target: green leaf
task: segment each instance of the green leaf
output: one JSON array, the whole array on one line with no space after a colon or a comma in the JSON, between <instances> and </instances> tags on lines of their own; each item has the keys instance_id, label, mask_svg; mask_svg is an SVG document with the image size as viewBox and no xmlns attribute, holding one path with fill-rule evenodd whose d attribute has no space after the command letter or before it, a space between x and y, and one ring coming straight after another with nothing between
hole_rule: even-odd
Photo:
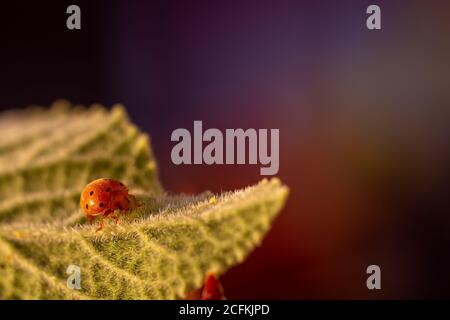
<instances>
[{"instance_id":1,"label":"green leaf","mask_svg":"<svg viewBox=\"0 0 450 320\"><path fill-rule=\"evenodd\" d=\"M130 123L122 107L116 105L110 113L97 105L88 109L69 106L67 102L59 101L49 110L38 108L4 114L0 117L0 147L0 299L182 299L186 293L200 287L207 273L212 272L219 275L244 260L256 246L260 245L273 220L284 204L289 190L277 179L265 180L254 186L238 191L216 195L206 192L197 196L169 196L163 192L158 181L155 162L146 136ZM86 183L99 177L109 177L121 180L129 186L143 206L126 212L117 226L110 220L101 232L95 233L96 226L88 225L78 205L80 193ZM81 271L81 290L67 288L67 269L71 265L79 266Z\"/></svg>"}]
</instances>

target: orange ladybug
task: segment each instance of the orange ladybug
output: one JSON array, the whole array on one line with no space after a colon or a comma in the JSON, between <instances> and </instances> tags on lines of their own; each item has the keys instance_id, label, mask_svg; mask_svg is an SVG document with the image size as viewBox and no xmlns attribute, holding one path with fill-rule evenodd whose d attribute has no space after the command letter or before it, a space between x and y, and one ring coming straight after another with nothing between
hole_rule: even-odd
<instances>
[{"instance_id":1,"label":"orange ladybug","mask_svg":"<svg viewBox=\"0 0 450 320\"><path fill-rule=\"evenodd\" d=\"M139 206L134 196L128 193L128 189L124 184L119 181L111 179L98 179L87 184L81 194L80 203L80 207L84 212L88 221L92 223L96 216L100 216L100 224L96 231L97 232L103 228L104 222L104 218L109 217L113 218L117 224L119 220L119 216L113 213L116 210L125 211L131 208Z\"/></svg>"}]
</instances>

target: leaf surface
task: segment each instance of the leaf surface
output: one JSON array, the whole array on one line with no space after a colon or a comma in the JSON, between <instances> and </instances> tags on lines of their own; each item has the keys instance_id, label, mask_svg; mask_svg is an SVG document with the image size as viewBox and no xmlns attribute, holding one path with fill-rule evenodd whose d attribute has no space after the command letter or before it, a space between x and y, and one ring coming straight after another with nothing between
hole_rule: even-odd
<instances>
[{"instance_id":1,"label":"leaf surface","mask_svg":"<svg viewBox=\"0 0 450 320\"><path fill-rule=\"evenodd\" d=\"M215 195L208 192L195 196L180 195L174 196L165 194L158 181L155 161L149 145L149 138L130 123L122 106L115 106L111 112L97 105L90 108L72 107L66 102L60 100L50 109L35 108L31 110L10 112L0 116L0 218L0 299L182 299L186 293L201 286L205 276L209 271L219 275L245 259L262 240L273 220L284 204L289 190L277 179L265 180L256 185L242 190ZM111 221L96 235L94 226L88 224L78 206L80 193L85 184L102 176L122 180L143 205L122 215L120 224L116 225ZM72 264L80 267L81 290L74 290L67 286L67 268Z\"/></svg>"}]
</instances>

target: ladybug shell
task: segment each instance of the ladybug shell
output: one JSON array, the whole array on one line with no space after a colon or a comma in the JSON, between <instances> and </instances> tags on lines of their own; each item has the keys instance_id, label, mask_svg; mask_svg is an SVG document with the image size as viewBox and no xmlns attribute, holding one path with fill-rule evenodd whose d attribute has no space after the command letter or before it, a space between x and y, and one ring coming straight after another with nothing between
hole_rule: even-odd
<instances>
[{"instance_id":1,"label":"ladybug shell","mask_svg":"<svg viewBox=\"0 0 450 320\"><path fill-rule=\"evenodd\" d=\"M80 207L88 217L91 216L96 216L101 214L105 216L117 209L122 210L128 210L129 206L128 189L124 184L116 180L110 179L97 179L86 185L81 195L80 202Z\"/></svg>"}]
</instances>

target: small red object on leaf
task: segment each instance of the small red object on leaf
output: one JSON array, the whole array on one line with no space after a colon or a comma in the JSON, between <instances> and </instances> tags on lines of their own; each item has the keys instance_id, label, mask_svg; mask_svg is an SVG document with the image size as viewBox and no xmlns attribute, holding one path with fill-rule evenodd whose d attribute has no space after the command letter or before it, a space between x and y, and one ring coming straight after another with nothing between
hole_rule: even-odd
<instances>
[{"instance_id":1,"label":"small red object on leaf","mask_svg":"<svg viewBox=\"0 0 450 320\"><path fill-rule=\"evenodd\" d=\"M218 279L212 274L212 273L208 274L203 288L198 289L191 292L186 295L186 300L225 300L224 291L222 286Z\"/></svg>"},{"instance_id":2,"label":"small red object on leaf","mask_svg":"<svg viewBox=\"0 0 450 320\"><path fill-rule=\"evenodd\" d=\"M205 285L202 292L201 299L204 300L224 300L225 298L223 288L221 284L217 278L212 274L209 274L205 282Z\"/></svg>"}]
</instances>

